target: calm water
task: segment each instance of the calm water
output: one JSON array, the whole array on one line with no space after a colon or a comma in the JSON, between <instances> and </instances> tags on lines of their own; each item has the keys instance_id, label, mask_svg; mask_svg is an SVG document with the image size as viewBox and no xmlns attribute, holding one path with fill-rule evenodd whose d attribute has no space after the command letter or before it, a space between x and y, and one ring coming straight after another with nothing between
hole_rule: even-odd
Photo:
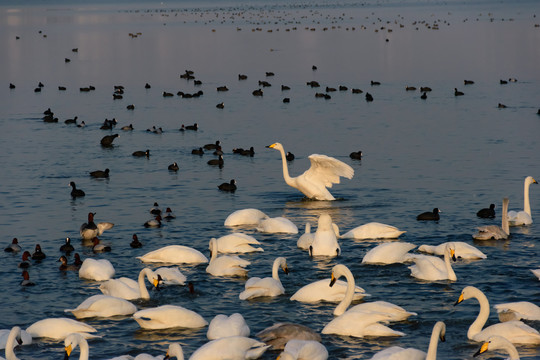
<instances>
[{"instance_id":1,"label":"calm water","mask_svg":"<svg viewBox=\"0 0 540 360\"><path fill-rule=\"evenodd\" d=\"M468 340L465 333L480 308L474 299L453 307L463 287L473 285L484 291L492 304L523 300L540 304L539 281L529 270L539 267L539 227L540 187L533 185L530 193L534 225L512 231L511 241L476 243L471 239L477 225L500 224L500 206L503 196L510 197L510 208L522 208L524 176L539 177L540 91L540 35L538 2L378 2L329 4L324 2L290 4L263 2L176 2L158 3L124 2L115 7L102 3L88 4L75 1L33 6L8 5L0 8L0 91L1 153L0 232L5 246L16 236L24 248L31 251L38 242L48 257L29 271L35 287L21 289L20 255L0 254L0 287L5 290L0 307L0 328L26 327L43 318L68 316L63 310L75 307L91 295L99 294L98 283L80 280L77 274L58 272L59 246L70 236L82 257L107 258L116 267L116 275L134 278L143 266L135 257L170 244L185 244L208 254L208 240L233 232L222 223L233 210L251 207L292 220L302 231L307 220L315 225L319 215L328 212L343 231L374 220L408 231L400 239L418 245L462 240L476 246L489 256L486 260L454 263L458 281L426 283L413 279L406 265L361 266L361 259L378 241L341 240L342 257L314 260L295 246L299 235L272 235L241 229L263 243L264 252L242 256L251 261L249 276L269 276L274 257L286 256L291 272L281 277L287 295L272 299L238 301L246 279L213 278L205 272L206 265L180 267L198 291L194 297L183 286L170 286L153 293L150 302L135 302L141 308L176 303L198 312L209 321L217 314L242 313L253 334L279 321L302 323L319 332L332 318L333 304L305 305L288 300L301 285L330 276L333 264L347 264L359 285L372 295L367 301L387 300L419 314L391 327L407 334L397 339L361 339L324 335L322 341L333 359L365 359L391 345L426 349L433 324L440 319L447 324L447 341L438 346L440 359L470 359L480 345ZM124 354L163 354L169 342L180 341L187 356L206 342L206 330L142 331L132 318L87 320L103 338L90 342L91 359L102 359ZM309 167L308 156L314 152L333 156L353 166L356 175L331 189L338 202L302 201L302 194L283 183L279 153L263 147L277 141L297 156L288 169L295 176ZM96 221L112 221L116 225L100 238L114 250L97 256L80 244L78 230L90 210L96 213ZM62 357L63 343L39 341L16 350L19 358L49 359ZM223 142L225 165L221 170L205 164L213 155L192 156L192 149L217 140ZM144 229L153 202L172 208L178 217L159 229ZM367 104L363 94L336 91L329 100L315 98L313 93L341 85L370 92L376 100ZM436 207L443 209L439 223L416 222L416 214ZM492 221L477 219L475 212L491 203L497 204L498 217ZM190 92L205 91L200 99L162 98L162 92ZM217 185L235 178L239 188L235 194L219 193ZM49 106L61 120L56 125L42 122L42 112ZM518 347L523 359L540 358L539 347ZM120 133L111 150L100 147L99 140L110 133ZM110 180L91 180L88 171L110 168ZM204 83L200 87L178 77L188 68ZM255 147L254 158L232 155L233 147ZM72 201L68 184L72 180L88 195ZM271 82L261 99L251 95L260 79ZM418 91L404 91L406 86L432 86L425 102ZM112 131L98 129L105 118L116 118L120 124ZM123 100L112 100L113 85L126 86ZM198 122L200 131L179 133L180 125ZM131 234L137 233L144 245L141 249L130 249ZM150 160L131 157L133 150L151 150ZM88 125L83 129L62 122L75 116ZM362 161L351 160L348 154L361 149L365 155ZM152 126L164 128L160 136L145 131ZM93 93L79 93L79 87L95 85ZM167 166L176 160L181 170L170 173ZM305 85L311 79L322 83L318 90ZM124 133L118 128L132 123L136 130ZM513 77L519 81L500 86L499 80ZM46 85L40 94L32 91L40 81ZM465 92L464 97L453 97L454 87ZM277 352L267 352L262 359L275 359ZM217 93L216 87L224 84L231 90ZM238 81L238 73L249 75L247 81ZM492 311L488 324L499 321ZM371 87L370 80L381 81L381 86ZM292 89L281 93L281 83ZM476 81L464 87L464 78ZM127 34L142 32L136 39ZM214 105L225 102L222 111Z\"/></svg>"}]
</instances>

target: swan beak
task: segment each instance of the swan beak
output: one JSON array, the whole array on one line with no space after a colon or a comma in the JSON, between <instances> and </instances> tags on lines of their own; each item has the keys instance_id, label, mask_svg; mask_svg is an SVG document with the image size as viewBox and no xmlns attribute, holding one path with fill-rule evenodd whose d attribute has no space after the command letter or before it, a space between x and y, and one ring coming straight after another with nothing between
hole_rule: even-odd
<instances>
[{"instance_id":1,"label":"swan beak","mask_svg":"<svg viewBox=\"0 0 540 360\"><path fill-rule=\"evenodd\" d=\"M335 278L333 272L331 276L331 281L329 285L331 287L334 285L337 279Z\"/></svg>"},{"instance_id":2,"label":"swan beak","mask_svg":"<svg viewBox=\"0 0 540 360\"><path fill-rule=\"evenodd\" d=\"M276 144L276 143L273 144L265 147L268 148L274 148Z\"/></svg>"},{"instance_id":3,"label":"swan beak","mask_svg":"<svg viewBox=\"0 0 540 360\"><path fill-rule=\"evenodd\" d=\"M458 260L457 259L455 255L455 250L451 249L450 248L450 252L452 259L454 262Z\"/></svg>"},{"instance_id":4,"label":"swan beak","mask_svg":"<svg viewBox=\"0 0 540 360\"><path fill-rule=\"evenodd\" d=\"M168 352L167 352L164 358L162 359L166 360L170 359L170 356Z\"/></svg>"},{"instance_id":5,"label":"swan beak","mask_svg":"<svg viewBox=\"0 0 540 360\"><path fill-rule=\"evenodd\" d=\"M488 350L488 348L489 342L485 342L481 347L473 356L474 357L475 357L483 353Z\"/></svg>"},{"instance_id":6,"label":"swan beak","mask_svg":"<svg viewBox=\"0 0 540 360\"><path fill-rule=\"evenodd\" d=\"M65 355L64 360L70 359L69 358L69 357L72 351L72 345L70 344L69 346L65 347Z\"/></svg>"},{"instance_id":7,"label":"swan beak","mask_svg":"<svg viewBox=\"0 0 540 360\"><path fill-rule=\"evenodd\" d=\"M446 340L446 339L445 335L441 333L440 336L440 340L441 342L445 342Z\"/></svg>"},{"instance_id":8,"label":"swan beak","mask_svg":"<svg viewBox=\"0 0 540 360\"><path fill-rule=\"evenodd\" d=\"M454 305L455 306L462 302L464 299L463 294L461 294L458 299Z\"/></svg>"},{"instance_id":9,"label":"swan beak","mask_svg":"<svg viewBox=\"0 0 540 360\"><path fill-rule=\"evenodd\" d=\"M289 271L287 266L286 265L283 269L284 272L287 276L289 272Z\"/></svg>"}]
</instances>

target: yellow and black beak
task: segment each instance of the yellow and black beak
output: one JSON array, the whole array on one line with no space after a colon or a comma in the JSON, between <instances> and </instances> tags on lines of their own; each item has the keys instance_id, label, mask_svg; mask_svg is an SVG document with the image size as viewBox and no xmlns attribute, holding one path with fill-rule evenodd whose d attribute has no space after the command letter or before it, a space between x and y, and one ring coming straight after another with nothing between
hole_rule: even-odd
<instances>
[{"instance_id":1,"label":"yellow and black beak","mask_svg":"<svg viewBox=\"0 0 540 360\"><path fill-rule=\"evenodd\" d=\"M64 360L68 360L70 355L72 351L72 348L71 343L69 346L65 347L65 353Z\"/></svg>"},{"instance_id":2,"label":"yellow and black beak","mask_svg":"<svg viewBox=\"0 0 540 360\"><path fill-rule=\"evenodd\" d=\"M283 269L284 273L288 275L289 271L288 267L286 265Z\"/></svg>"},{"instance_id":3,"label":"yellow and black beak","mask_svg":"<svg viewBox=\"0 0 540 360\"><path fill-rule=\"evenodd\" d=\"M461 294L458 299L454 305L454 306L459 304L460 303L464 300L464 298L463 294Z\"/></svg>"},{"instance_id":4,"label":"yellow and black beak","mask_svg":"<svg viewBox=\"0 0 540 360\"><path fill-rule=\"evenodd\" d=\"M454 262L457 261L456 254L455 256L455 251L454 249L450 249L450 253L451 257Z\"/></svg>"},{"instance_id":5,"label":"yellow and black beak","mask_svg":"<svg viewBox=\"0 0 540 360\"><path fill-rule=\"evenodd\" d=\"M474 357L475 357L487 351L488 349L489 342L485 342L481 347L473 356Z\"/></svg>"},{"instance_id":6,"label":"yellow and black beak","mask_svg":"<svg viewBox=\"0 0 540 360\"><path fill-rule=\"evenodd\" d=\"M274 148L276 144L275 142L274 144L272 144L265 147L267 148Z\"/></svg>"},{"instance_id":7,"label":"yellow and black beak","mask_svg":"<svg viewBox=\"0 0 540 360\"><path fill-rule=\"evenodd\" d=\"M336 283L337 279L335 278L333 272L331 275L331 281L329 285L331 287Z\"/></svg>"}]
</instances>

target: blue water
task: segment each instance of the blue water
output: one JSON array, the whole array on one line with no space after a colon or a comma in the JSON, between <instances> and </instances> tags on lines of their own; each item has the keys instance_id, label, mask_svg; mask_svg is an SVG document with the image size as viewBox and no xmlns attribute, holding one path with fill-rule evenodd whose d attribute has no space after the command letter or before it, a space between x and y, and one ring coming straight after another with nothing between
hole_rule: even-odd
<instances>
[{"instance_id":1,"label":"blue water","mask_svg":"<svg viewBox=\"0 0 540 360\"><path fill-rule=\"evenodd\" d=\"M365 301L387 300L419 314L407 321L390 325L407 336L389 339L322 336L332 359L370 358L375 352L392 345L426 350L433 323L442 319L447 325L447 341L438 346L440 359L470 359L480 346L465 336L480 307L474 299L453 307L462 289L469 284L482 289L492 304L516 301L540 302L539 280L529 271L539 267L539 224L540 188L532 184L530 194L534 223L526 228L512 228L510 241L479 243L471 239L477 225L499 224L502 197L509 196L511 210L523 206L523 180L528 174L539 178L539 159L540 29L537 2L400 2L330 3L236 2L94 3L37 1L32 3L9 2L0 9L0 149L1 153L0 232L6 247L15 236L27 251L39 243L48 257L29 270L36 287L21 288L20 255L0 254L0 287L5 290L0 307L0 328L26 327L43 318L70 316L63 310L75 307L91 295L99 294L98 283L80 280L76 273L58 271L59 247L69 236L82 257L108 258L116 268L116 275L134 278L143 266L135 257L170 244L188 245L208 254L208 240L233 232L222 224L233 210L256 207L271 216L286 216L302 230L307 220L314 226L320 213L329 213L342 231L376 220L407 231L400 240L420 245L462 240L480 248L488 259L454 263L457 282L420 282L411 277L407 265L361 266L363 255L381 241L340 240L341 257L315 260L295 247L299 235L272 235L241 228L263 243L264 252L241 256L251 261L249 276L270 276L273 259L286 256L291 274L280 275L287 294L278 298L249 301L237 300L246 279L211 278L203 266L180 266L198 293L192 296L184 286L167 286L146 302L135 302L141 308L177 303L198 312L209 322L216 314L242 313L253 334L279 321L301 323L319 332L332 318L333 304L307 305L289 301L289 297L304 284L330 276L332 266L341 262L351 268L357 283L373 296ZM142 331L133 319L88 319L103 338L89 342L91 359L104 359L123 354L163 354L169 342L179 341L188 355L206 342L206 330ZM355 177L331 188L337 202L302 201L302 194L283 183L279 153L263 147L279 140L297 158L288 167L293 176L309 168L308 156L314 152L335 157L354 167ZM100 239L113 248L111 253L95 255L79 241L78 229L90 211L96 212L96 220L116 223ZM38 340L16 350L20 358L48 359L62 356L63 343ZM178 217L157 230L143 227L153 203L172 208ZM206 165L213 155L192 156L192 149L218 140L223 143L225 165L221 170ZM370 92L376 100L368 104L363 95L336 91L329 100L315 98L315 92L341 85ZM416 222L417 213L441 207L441 220L434 223ZM495 220L479 220L474 213L493 202L498 206ZM198 92L205 94L197 99L163 98L162 92ZM233 194L218 192L217 185L235 178L239 189ZM71 200L68 184L72 180L87 193L83 199ZM540 358L539 347L519 346L522 359ZM110 133L120 133L111 150L100 147L99 140ZM42 122L43 111L50 107L61 120L56 125ZM178 77L188 68L204 83L200 87ZM271 82L261 99L250 95L261 79ZM110 180L90 179L89 171L110 168ZM255 157L247 158L232 154L233 147L255 148ZM406 86L431 86L427 101L421 100L419 91L405 91ZM116 118L120 124L112 131L99 129L104 119ZM113 85L126 86L123 100L112 100ZM132 151L151 149L151 159L132 158ZM62 122L75 116L88 125L83 129ZM180 125L198 123L200 131L179 133ZM134 232L145 246L134 250L128 245ZM362 161L349 159L349 152L363 150ZM145 131L152 126L164 128L161 136ZM167 166L176 160L181 170L170 173ZM79 87L95 85L95 92L81 93ZM118 128L132 123L136 130L125 133ZM499 80L513 77L519 81L500 86ZM317 90L305 85L313 79L322 84ZM46 85L40 94L32 91L40 81ZM267 352L262 359L276 359L278 352ZM453 97L454 87L466 93L464 97ZM247 81L237 81L239 72L249 75ZM499 321L492 310L488 324ZM230 89L224 93L215 90L224 84ZM463 86L463 79L475 80L475 84ZM382 82L380 86L370 86L371 79ZM281 93L281 83L292 89ZM537 330L540 322L529 322Z\"/></svg>"}]
</instances>

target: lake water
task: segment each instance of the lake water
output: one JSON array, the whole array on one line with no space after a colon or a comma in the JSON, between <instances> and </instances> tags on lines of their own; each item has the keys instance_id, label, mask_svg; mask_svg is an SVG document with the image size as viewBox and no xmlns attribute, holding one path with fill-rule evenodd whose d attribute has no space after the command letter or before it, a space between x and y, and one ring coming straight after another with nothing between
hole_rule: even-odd
<instances>
[{"instance_id":1,"label":"lake water","mask_svg":"<svg viewBox=\"0 0 540 360\"><path fill-rule=\"evenodd\" d=\"M367 359L383 348L395 345L426 350L433 324L441 319L447 325L447 342L439 344L439 359L470 359L480 346L465 336L480 307L474 299L453 307L463 287L473 285L484 291L491 304L518 301L540 302L539 281L529 270L540 268L539 225L540 187L532 184L530 196L534 223L526 228L512 228L510 241L479 243L470 238L478 225L499 224L502 198L508 195L511 209L523 207L523 180L528 174L539 178L540 36L538 2L444 1L292 2L129 2L36 1L28 3L7 1L0 9L0 149L1 153L0 234L6 247L14 236L27 251L40 243L48 258L31 266L30 276L37 286L21 288L20 254L0 254L0 287L5 290L0 307L0 328L23 327L47 317L62 317L91 295L99 294L98 283L79 279L77 273L58 271L59 248L68 236L81 256L110 259L119 276L135 277L144 266L135 257L170 244L188 245L208 254L208 240L239 230L256 237L265 251L241 256L250 261L249 276L270 276L272 261L278 256L287 257L290 275L280 274L287 294L276 298L251 301L238 300L246 279L214 278L205 272L206 265L180 267L197 291L192 296L184 286L167 286L146 302L135 302L141 308L176 303L198 312L209 322L216 314L242 313L253 334L277 322L301 323L319 332L332 318L333 304L306 305L288 300L303 284L330 277L331 269L337 263L348 265L359 284L371 295L366 301L387 300L419 314L390 326L407 334L399 338L356 338L322 335L331 359ZM340 240L342 256L314 260L296 246L298 235L263 234L251 229L228 229L222 224L229 213L242 208L257 208L272 216L287 216L302 232L307 221L314 227L320 214L329 213L342 232L374 220L408 231L399 239L419 245L461 240L477 247L488 256L486 260L455 262L456 282L421 282L411 277L407 265L361 266L364 253L383 241ZM169 342L180 342L187 356L206 342L206 330L142 331L132 318L87 320L103 338L90 341L90 358L103 359L123 354L163 354ZM302 201L302 194L284 183L279 153L264 147L277 141L297 156L288 169L296 176L309 167L308 155L315 153L330 155L354 167L355 176L330 189L338 201ZM79 241L79 228L92 210L97 220L116 223L100 237L113 252L95 255ZM48 359L62 357L63 343L37 340L16 350L19 358ZM172 208L178 217L157 230L143 227L153 203ZM205 164L213 155L191 156L191 149L221 140L226 164L220 169ZM439 222L418 222L415 215L437 207L443 210ZM495 202L498 216L492 221L476 218L476 211ZM521 358L540 359L540 347L518 346ZM219 192L216 185L235 179L239 189L233 194ZM203 90L201 98L162 97L163 91L192 93ZM350 90L331 92L331 99L316 98L314 93L342 85ZM90 179L88 171L110 168L109 180ZM406 92L405 86L429 86L434 90L422 101L419 90ZM70 199L70 180L86 192L85 198ZM99 146L102 136L119 133L112 149ZM232 155L233 147L255 148L255 157ZM50 107L60 121L52 124L42 122L43 111ZM251 95L261 80L270 82L262 98ZM201 86L178 77L188 69L193 71ZM119 120L113 131L99 129L105 118ZM76 116L88 126L82 128L64 124L64 120ZM125 86L123 100L113 100L113 85ZM374 95L373 103L350 91L355 87ZM199 131L178 132L182 124L199 123ZM133 151L150 149L150 159L131 157ZM144 246L138 250L128 246L135 232ZM349 152L363 150L361 161L349 159ZM167 166L176 161L181 170L169 173ZM152 126L163 128L162 135L145 131ZM267 351L262 359L274 359L279 353ZM78 88L93 85L96 91L80 92ZM305 86L311 80L319 81L321 88ZM121 126L133 124L133 132L120 131ZM499 321L493 308L488 323ZM40 93L33 92L40 81L45 85ZM228 86L229 92L216 92L217 86ZM239 73L249 75L246 81L238 81ZM518 79L501 86L500 79ZM454 87L466 95L454 97ZM281 92L282 83L292 90ZM224 101L224 110L214 106ZM540 322L529 322L537 330Z\"/></svg>"}]
</instances>

